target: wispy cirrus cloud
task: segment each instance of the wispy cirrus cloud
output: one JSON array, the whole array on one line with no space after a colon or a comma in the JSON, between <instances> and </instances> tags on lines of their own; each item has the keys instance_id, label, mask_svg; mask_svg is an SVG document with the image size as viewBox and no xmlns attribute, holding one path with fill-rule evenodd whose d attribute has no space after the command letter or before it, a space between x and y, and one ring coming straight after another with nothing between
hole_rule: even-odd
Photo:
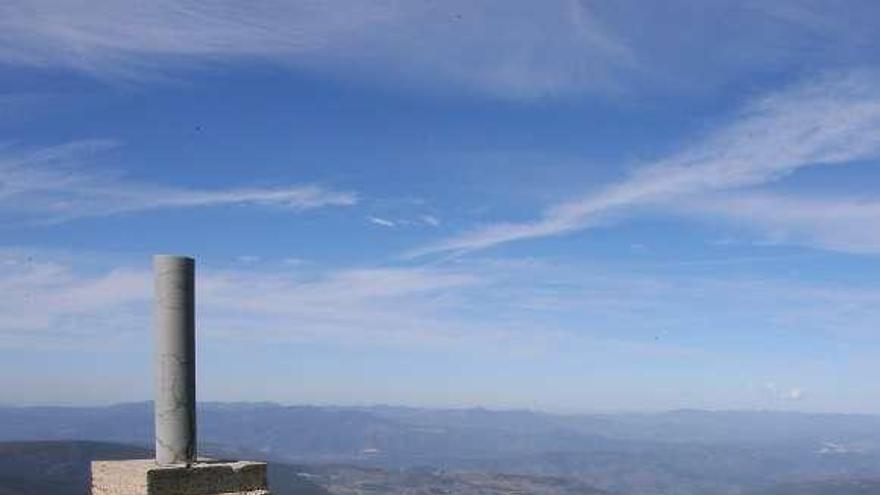
<instances>
[{"instance_id":1,"label":"wispy cirrus cloud","mask_svg":"<svg viewBox=\"0 0 880 495\"><path fill-rule=\"evenodd\" d=\"M444 83L495 93L515 95L562 90L583 85L593 87L609 84L615 66L627 63L627 49L579 2L559 1L539 6L526 3L492 2L481 5L460 1L446 3L381 1L375 2L269 1L258 7L227 1L205 3L186 0L163 0L138 5L107 1L68 4L41 0L6 2L0 10L0 62L33 67L66 68L103 78L147 79L199 66L253 60L321 70L349 70L353 67L368 78L405 81L431 85L439 74Z\"/></svg>"},{"instance_id":2,"label":"wispy cirrus cloud","mask_svg":"<svg viewBox=\"0 0 880 495\"><path fill-rule=\"evenodd\" d=\"M85 2L56 2L49 0L10 0L0 5L0 62L37 68L61 68L110 79L139 80L166 76L197 67L254 60L395 84L462 89L506 97L530 97L585 92L621 93L635 87L679 86L691 91L723 82L755 69L828 65L842 59L869 59L878 47L871 20L876 18L876 8L871 1L855 1L846 9L798 0L730 2L678 0L655 5L634 0L604 3L573 0L527 1L493 0L476 3L459 0L440 2L383 0L375 2L339 1L262 2L258 7L227 1L160 0L137 4L104 0Z\"/></svg>"},{"instance_id":3,"label":"wispy cirrus cloud","mask_svg":"<svg viewBox=\"0 0 880 495\"><path fill-rule=\"evenodd\" d=\"M76 271L68 262L58 259L39 259L35 261L32 256L4 250L0 255L0 293L6 298L0 305L0 334L7 346L44 347L63 347L93 344L97 342L108 343L139 327L147 327L149 318L143 310L143 304L152 289L149 279L142 270L123 268L106 271L98 275L84 275Z\"/></svg>"},{"instance_id":4,"label":"wispy cirrus cloud","mask_svg":"<svg viewBox=\"0 0 880 495\"><path fill-rule=\"evenodd\" d=\"M716 347L709 334L734 332L745 340L775 339L782 334L796 335L800 341L842 339L877 343L875 329L880 317L880 292L872 288L848 287L831 282L813 284L745 276L723 279L674 273L632 274L587 267L475 260L455 267L318 269L314 270L201 267L198 276L199 326L210 329L211 339L263 342L290 340L364 346L449 346L473 350L489 343L492 350L526 348L543 340L547 352L565 353L567 346L670 355ZM3 346L62 346L141 339L148 324L153 275L142 263L97 268L74 259L0 250L0 333ZM717 322L707 329L708 320Z\"/></svg>"},{"instance_id":5,"label":"wispy cirrus cloud","mask_svg":"<svg viewBox=\"0 0 880 495\"><path fill-rule=\"evenodd\" d=\"M698 198L684 203L681 211L688 215L704 216L714 219L724 219L757 231L767 242L802 245L841 252L868 254L880 254L880 230L875 227L880 224L880 202L876 199L865 199L822 197L807 197L762 193L740 193L733 195L724 195L706 198Z\"/></svg>"},{"instance_id":6,"label":"wispy cirrus cloud","mask_svg":"<svg viewBox=\"0 0 880 495\"><path fill-rule=\"evenodd\" d=\"M755 99L730 121L681 151L637 169L622 181L612 184L595 194L552 206L538 219L530 222L493 224L437 243L411 253L415 256L438 252L475 250L515 241L563 234L587 228L601 221L609 213L715 191L729 190L759 185L778 180L805 167L846 163L880 156L880 93L877 74L871 71L831 75Z\"/></svg>"},{"instance_id":7,"label":"wispy cirrus cloud","mask_svg":"<svg viewBox=\"0 0 880 495\"><path fill-rule=\"evenodd\" d=\"M367 217L367 221L375 225L378 225L384 227L392 228L398 226L394 221L379 217L370 216Z\"/></svg>"},{"instance_id":8,"label":"wispy cirrus cloud","mask_svg":"<svg viewBox=\"0 0 880 495\"><path fill-rule=\"evenodd\" d=\"M383 227L389 228L404 227L438 227L441 221L436 217L432 215L420 215L415 217L409 216L402 218L391 218L375 216L369 216L365 218L369 223Z\"/></svg>"},{"instance_id":9,"label":"wispy cirrus cloud","mask_svg":"<svg viewBox=\"0 0 880 495\"><path fill-rule=\"evenodd\" d=\"M270 366L280 377L322 376L321 370L334 369L345 383L364 372L366 382L399 375L393 366L387 374L381 369L350 367L343 360L379 352L381 363L401 359L408 372L420 378L441 368L441 382L457 394L468 394L468 383L457 383L454 368L463 363L462 377L484 379L483 374L470 371L474 363L489 364L498 375L489 374L486 390L514 383L519 399L538 400L549 379L553 384L571 377L565 390L592 386L583 376L599 377L615 390L606 400L604 386L587 390L606 401L620 398L621 390L639 390L648 364L688 370L686 382L669 381L665 387L672 395L662 407L674 407L680 403L679 390L710 394L712 389L736 394L735 385L707 381L703 378L725 371L734 381L749 379L757 383L771 376L788 384L809 383L812 398L830 392L829 387L814 384L815 361L848 358L850 355L835 344L858 342L868 357L879 343L875 331L880 320L880 293L874 288L844 287L825 280L821 285L779 280L609 272L606 268L470 258L454 266L428 268L281 269L281 260L263 260L265 264L279 263L270 269L200 265L196 292L200 343L209 346L212 363L238 376L246 376L248 385L265 375L262 362L256 370L252 361L229 363L249 345L259 360L288 345L291 350ZM147 394L148 382L142 380L149 356L151 275L145 260L108 262L103 255L58 255L0 248L0 350L13 357L17 352L101 362L83 374L65 363L65 380L49 373L26 373L20 380L0 384L8 397L22 397L23 382L38 398L57 402L59 387L84 387L118 358L135 363L128 370L113 369L130 383L140 383L138 393L124 388L110 392L107 383L95 391L104 401ZM784 396L794 401L805 393L794 388L780 388L769 400ZM725 408L757 405L748 397L726 398ZM351 398L350 389L343 388L321 399L338 402ZM857 380L872 374L876 360L858 374ZM294 354L310 352L303 369ZM627 407L646 407L640 394ZM493 397L477 393L474 402L484 404ZM227 391L231 383L222 378L213 382ZM4 362L14 377L17 361ZM303 400L298 389L289 400ZM325 389L318 377L310 382ZM792 353L780 355L783 346Z\"/></svg>"},{"instance_id":10,"label":"wispy cirrus cloud","mask_svg":"<svg viewBox=\"0 0 880 495\"><path fill-rule=\"evenodd\" d=\"M461 321L445 312L450 304L443 301L443 294L467 289L481 283L478 276L457 271L413 268L374 268L324 271L308 276L289 269L268 273L250 269L201 269L198 276L200 321L215 337L267 341L280 339L313 340L344 344L428 344L466 337ZM5 346L50 347L135 339L149 324L149 302L152 296L152 275L148 269L138 265L102 270L83 270L77 262L40 255L31 257L20 251L2 250L0 255L0 331Z\"/></svg>"},{"instance_id":11,"label":"wispy cirrus cloud","mask_svg":"<svg viewBox=\"0 0 880 495\"><path fill-rule=\"evenodd\" d=\"M129 180L116 173L104 171L100 173L85 164L101 153L117 146L115 142L104 140L87 140L36 149L21 149L8 146L0 148L0 212L31 220L55 222L90 216L101 216L160 209L203 207L226 205L261 205L303 210L325 207L354 205L358 196L349 192L336 191L313 185L262 188L196 189L146 183Z\"/></svg>"}]
</instances>

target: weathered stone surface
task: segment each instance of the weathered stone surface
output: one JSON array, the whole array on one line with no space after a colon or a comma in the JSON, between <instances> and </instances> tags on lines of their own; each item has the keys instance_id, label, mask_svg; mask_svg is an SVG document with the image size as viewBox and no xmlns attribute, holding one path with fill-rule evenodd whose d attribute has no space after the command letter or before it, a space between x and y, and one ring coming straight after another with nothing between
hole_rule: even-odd
<instances>
[{"instance_id":1,"label":"weathered stone surface","mask_svg":"<svg viewBox=\"0 0 880 495\"><path fill-rule=\"evenodd\" d=\"M154 309L156 377L155 404L155 431L156 459L159 464L189 463L196 459L196 409L194 275L194 259L182 256L156 255L154 259L155 293Z\"/></svg>"},{"instance_id":2,"label":"weathered stone surface","mask_svg":"<svg viewBox=\"0 0 880 495\"><path fill-rule=\"evenodd\" d=\"M160 466L153 460L128 460L124 461L93 461L91 467L92 476L91 485L91 495L269 495L267 480L266 463L241 461L236 462L202 461L189 466L183 465Z\"/></svg>"}]
</instances>

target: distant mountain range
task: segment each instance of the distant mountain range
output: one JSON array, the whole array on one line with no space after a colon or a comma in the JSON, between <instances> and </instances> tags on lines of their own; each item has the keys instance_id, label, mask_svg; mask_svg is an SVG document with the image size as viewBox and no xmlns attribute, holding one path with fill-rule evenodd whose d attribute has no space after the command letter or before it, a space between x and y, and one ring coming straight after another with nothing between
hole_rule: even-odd
<instances>
[{"instance_id":1,"label":"distant mountain range","mask_svg":"<svg viewBox=\"0 0 880 495\"><path fill-rule=\"evenodd\" d=\"M522 411L493 411L481 409L443 410L391 407L322 407L211 403L199 406L200 450L224 456L267 459L279 466L309 466L305 477L278 467L272 475L287 479L287 483L311 481L311 490L332 489L334 493L373 493L368 491L344 491L362 482L375 487L428 487L463 486L502 487L519 484L522 493L597 493L601 490L620 494L731 495L810 493L805 486L821 490L831 487L857 494L860 486L877 487L871 479L880 478L880 416L748 412L680 411L656 414L612 414L568 416ZM118 455L145 457L152 435L152 407L150 402L91 408L0 408L0 441L69 440L116 443L140 446L139 452L121 450ZM15 487L14 476L5 478L3 487Z\"/></svg>"}]
</instances>

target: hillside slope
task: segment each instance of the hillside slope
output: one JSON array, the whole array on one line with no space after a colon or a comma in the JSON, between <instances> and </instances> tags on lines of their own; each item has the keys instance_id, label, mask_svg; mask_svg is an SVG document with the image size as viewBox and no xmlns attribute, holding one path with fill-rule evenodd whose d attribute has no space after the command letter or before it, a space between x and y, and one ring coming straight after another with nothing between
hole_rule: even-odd
<instances>
[{"instance_id":1,"label":"hillside slope","mask_svg":"<svg viewBox=\"0 0 880 495\"><path fill-rule=\"evenodd\" d=\"M338 465L320 466L301 466L270 462L269 479L274 495L347 495L352 494L420 495L456 494L461 495L500 495L515 494L554 495L600 495L609 493L585 485L574 480L561 478L470 472L447 472L420 470L389 470ZM150 453L144 449L116 444L80 441L52 441L48 442L18 442L0 443L0 495L87 495L89 485L89 462L96 459L110 460L149 457Z\"/></svg>"}]
</instances>

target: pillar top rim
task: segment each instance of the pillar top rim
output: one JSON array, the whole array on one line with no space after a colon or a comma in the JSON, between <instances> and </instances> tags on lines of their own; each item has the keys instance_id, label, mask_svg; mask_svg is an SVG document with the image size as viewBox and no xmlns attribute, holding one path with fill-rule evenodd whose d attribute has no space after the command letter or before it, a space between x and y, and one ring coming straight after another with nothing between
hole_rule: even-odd
<instances>
[{"instance_id":1,"label":"pillar top rim","mask_svg":"<svg viewBox=\"0 0 880 495\"><path fill-rule=\"evenodd\" d=\"M167 260L190 261L195 261L195 257L187 255L165 254L154 254L153 257L154 260Z\"/></svg>"}]
</instances>

